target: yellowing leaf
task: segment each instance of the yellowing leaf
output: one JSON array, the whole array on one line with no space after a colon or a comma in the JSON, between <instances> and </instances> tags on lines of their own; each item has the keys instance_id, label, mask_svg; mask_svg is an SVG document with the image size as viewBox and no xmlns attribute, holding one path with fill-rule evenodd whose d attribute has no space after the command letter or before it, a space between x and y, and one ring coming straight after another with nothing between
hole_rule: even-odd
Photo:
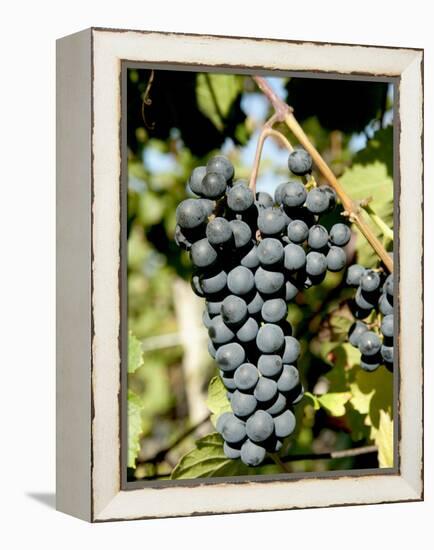
<instances>
[{"instance_id":1,"label":"yellowing leaf","mask_svg":"<svg viewBox=\"0 0 434 550\"><path fill-rule=\"evenodd\" d=\"M379 427L376 431L374 428L374 440L378 448L378 459L380 468L388 468L393 467L394 463L393 456L393 421L389 414L382 410L380 410L380 416Z\"/></svg>"},{"instance_id":2,"label":"yellowing leaf","mask_svg":"<svg viewBox=\"0 0 434 550\"><path fill-rule=\"evenodd\" d=\"M345 413L345 405L351 397L351 392L340 392L338 393L328 393L321 396L317 397L317 399L321 406L332 416L343 416Z\"/></svg>"}]
</instances>

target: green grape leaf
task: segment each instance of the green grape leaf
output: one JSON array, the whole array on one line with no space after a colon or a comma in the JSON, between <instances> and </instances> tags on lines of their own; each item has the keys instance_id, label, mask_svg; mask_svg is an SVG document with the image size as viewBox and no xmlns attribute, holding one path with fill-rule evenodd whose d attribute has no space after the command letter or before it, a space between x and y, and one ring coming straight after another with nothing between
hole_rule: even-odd
<instances>
[{"instance_id":1,"label":"green grape leaf","mask_svg":"<svg viewBox=\"0 0 434 550\"><path fill-rule=\"evenodd\" d=\"M211 433L196 441L196 448L191 451L182 457L172 472L171 479L189 479L233 476L249 474L249 468L242 464L240 460L233 460L226 457L223 451L223 441L220 435L216 433Z\"/></svg>"},{"instance_id":2,"label":"green grape leaf","mask_svg":"<svg viewBox=\"0 0 434 550\"><path fill-rule=\"evenodd\" d=\"M380 468L384 468L393 467L394 463L393 456L393 421L391 417L387 412L380 410L379 417L379 425L378 429L374 429L370 432L378 448L378 459Z\"/></svg>"},{"instance_id":3,"label":"green grape leaf","mask_svg":"<svg viewBox=\"0 0 434 550\"><path fill-rule=\"evenodd\" d=\"M355 410L363 414L367 415L367 424L378 428L380 420L380 415L382 411L392 414L393 393L393 376L385 367L381 367L373 372L367 372L360 370L357 372L354 383L350 385L352 397L350 401Z\"/></svg>"},{"instance_id":4,"label":"green grape leaf","mask_svg":"<svg viewBox=\"0 0 434 550\"><path fill-rule=\"evenodd\" d=\"M321 407L325 409L331 416L339 417L344 415L346 411L345 408L345 404L350 400L351 396L351 392L341 392L333 393L332 392L316 397Z\"/></svg>"},{"instance_id":5,"label":"green grape leaf","mask_svg":"<svg viewBox=\"0 0 434 550\"><path fill-rule=\"evenodd\" d=\"M150 227L157 224L162 220L165 208L165 198L150 190L148 190L142 194L141 194L138 207L138 217L145 226Z\"/></svg>"},{"instance_id":6,"label":"green grape leaf","mask_svg":"<svg viewBox=\"0 0 434 550\"><path fill-rule=\"evenodd\" d=\"M393 136L391 130L377 132L364 149L355 156L351 167L347 169L341 177L340 182L349 196L355 201L365 199L369 197L373 200L369 204L375 212L389 227L393 229L393 180L390 170L390 166L393 158L392 143ZM358 262L367 267L375 267L378 261L378 257L364 237L354 225L353 229L357 235L357 242L356 246ZM365 219L377 237L381 240L382 232L370 219L368 215L364 214Z\"/></svg>"},{"instance_id":7,"label":"green grape leaf","mask_svg":"<svg viewBox=\"0 0 434 550\"><path fill-rule=\"evenodd\" d=\"M138 369L144 364L141 342L135 337L131 331L130 331L128 335L128 373L134 373Z\"/></svg>"},{"instance_id":8,"label":"green grape leaf","mask_svg":"<svg viewBox=\"0 0 434 550\"><path fill-rule=\"evenodd\" d=\"M215 427L217 420L219 416L225 412L230 412L231 408L230 404L227 398L227 391L222 382L220 376L216 376L211 379L208 388L208 396L206 402L207 405L212 414L211 417L211 421Z\"/></svg>"},{"instance_id":9,"label":"green grape leaf","mask_svg":"<svg viewBox=\"0 0 434 550\"><path fill-rule=\"evenodd\" d=\"M136 459L140 451L140 440L142 433L142 419L141 415L143 410L142 401L137 395L130 390L128 393L128 467L134 468Z\"/></svg>"},{"instance_id":10,"label":"green grape leaf","mask_svg":"<svg viewBox=\"0 0 434 550\"><path fill-rule=\"evenodd\" d=\"M212 121L213 125L220 131L224 130L225 122L230 112L233 103L242 91L243 87L243 78L235 75L200 73L197 75L196 88L196 93L199 110Z\"/></svg>"}]
</instances>

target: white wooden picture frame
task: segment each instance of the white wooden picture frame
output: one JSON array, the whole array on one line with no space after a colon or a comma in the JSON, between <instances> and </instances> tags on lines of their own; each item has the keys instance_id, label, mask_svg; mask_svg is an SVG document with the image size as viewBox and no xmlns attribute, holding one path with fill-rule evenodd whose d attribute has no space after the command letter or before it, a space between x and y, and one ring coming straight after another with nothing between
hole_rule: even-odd
<instances>
[{"instance_id":1,"label":"white wooden picture frame","mask_svg":"<svg viewBox=\"0 0 434 550\"><path fill-rule=\"evenodd\" d=\"M147 32L92 28L58 40L57 47L57 508L64 512L92 522L193 515L421 500L423 496L423 360L422 355L423 287L422 259L423 255L423 50L412 49ZM397 400L396 423L396 468L354 475L335 472L320 476L283 475L279 480L219 480L208 483L197 480L154 487L127 487L123 471L122 446L123 413L121 355L121 238L122 108L121 88L122 68L124 62L138 62L248 70L259 75L278 70L293 74L324 73L342 76L387 77L396 80L399 129L395 145L397 165L395 204L398 231L397 276L399 283L399 367L395 376Z\"/></svg>"}]
</instances>

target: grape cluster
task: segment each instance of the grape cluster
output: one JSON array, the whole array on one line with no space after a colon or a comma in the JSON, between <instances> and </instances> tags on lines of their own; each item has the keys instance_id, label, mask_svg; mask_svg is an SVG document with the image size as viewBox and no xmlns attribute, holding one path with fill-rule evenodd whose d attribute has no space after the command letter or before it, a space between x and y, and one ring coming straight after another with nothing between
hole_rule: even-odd
<instances>
[{"instance_id":1,"label":"grape cluster","mask_svg":"<svg viewBox=\"0 0 434 550\"><path fill-rule=\"evenodd\" d=\"M367 269L357 263L349 267L346 280L347 284L356 288L356 293L351 306L354 317L357 319L349 329L349 342L361 351L361 367L366 371L374 371L383 363L389 371L393 371L393 342L394 338L393 321L393 273L385 277L381 271L375 271L371 269ZM381 323L376 332L360 319L366 319L374 310L377 314L376 319L381 319Z\"/></svg>"},{"instance_id":2,"label":"grape cluster","mask_svg":"<svg viewBox=\"0 0 434 550\"><path fill-rule=\"evenodd\" d=\"M266 192L254 193L244 180L234 180L234 169L229 160L220 155L210 159L208 164L194 169L189 180L190 190L198 197L184 200L177 208L176 242L189 252L193 266L192 287L195 293L206 299L203 320L209 334L209 353L216 361L233 411L222 414L217 421L217 429L224 439L224 453L231 459L240 458L246 465L256 466L262 463L267 452L277 452L282 446L282 440L293 432L296 423L292 407L304 396L296 364L300 351L300 344L292 335L292 327L287 320L288 306L300 290L323 281L327 271L339 271L346 266L346 255L343 249L350 239L350 229L343 223L334 224L329 233L319 222L319 217L336 207L336 195L331 188L324 186L307 190L302 178L312 170L312 159L303 149L297 149L289 156L288 165L294 177L276 188L274 199Z\"/></svg>"}]
</instances>

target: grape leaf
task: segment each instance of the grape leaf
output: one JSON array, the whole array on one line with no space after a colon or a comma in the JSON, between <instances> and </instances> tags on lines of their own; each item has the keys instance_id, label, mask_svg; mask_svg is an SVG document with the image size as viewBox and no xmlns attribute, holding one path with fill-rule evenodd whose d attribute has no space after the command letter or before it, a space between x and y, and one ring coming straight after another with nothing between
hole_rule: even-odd
<instances>
[{"instance_id":1,"label":"grape leaf","mask_svg":"<svg viewBox=\"0 0 434 550\"><path fill-rule=\"evenodd\" d=\"M243 87L243 78L235 75L200 73L197 76L196 89L196 93L199 110L210 119L216 128L221 132L224 128L225 122L229 114L233 103L242 91Z\"/></svg>"},{"instance_id":2,"label":"grape leaf","mask_svg":"<svg viewBox=\"0 0 434 550\"><path fill-rule=\"evenodd\" d=\"M249 473L249 468L243 464L239 459L235 460L229 459L225 456L223 449L223 441L220 435L216 433L211 433L196 441L196 448L191 451L182 457L172 472L171 479L191 479L213 477L219 477L243 475Z\"/></svg>"},{"instance_id":3,"label":"grape leaf","mask_svg":"<svg viewBox=\"0 0 434 550\"><path fill-rule=\"evenodd\" d=\"M142 400L130 390L128 393L128 467L134 468L136 459L140 451L140 439L142 432L142 420L141 416L142 412Z\"/></svg>"},{"instance_id":4,"label":"grape leaf","mask_svg":"<svg viewBox=\"0 0 434 550\"><path fill-rule=\"evenodd\" d=\"M387 130L376 133L368 143L365 149L359 152L355 157L351 167L347 169L341 177L340 182L349 196L356 201L371 197L370 207L376 212L389 227L393 229L393 179L390 173L389 168L393 159L393 149L391 145L393 137L392 131ZM358 262L367 267L375 267L379 259L370 245L357 228L352 226L357 235L357 250ZM382 232L365 213L364 218L367 222L377 237L381 240Z\"/></svg>"},{"instance_id":5,"label":"grape leaf","mask_svg":"<svg viewBox=\"0 0 434 550\"><path fill-rule=\"evenodd\" d=\"M230 404L227 398L227 391L222 382L219 376L214 376L211 380L208 387L208 396L206 402L207 405L212 414L211 417L211 421L215 427L217 420L219 416L225 412L230 412L231 408Z\"/></svg>"},{"instance_id":6,"label":"grape leaf","mask_svg":"<svg viewBox=\"0 0 434 550\"><path fill-rule=\"evenodd\" d=\"M128 335L128 373L133 373L144 364L141 343L133 334L131 330Z\"/></svg>"},{"instance_id":7,"label":"grape leaf","mask_svg":"<svg viewBox=\"0 0 434 550\"><path fill-rule=\"evenodd\" d=\"M379 417L379 425L378 429L373 428L371 434L378 448L378 459L380 468L393 467L394 462L393 459L393 421L389 414L382 410L380 410Z\"/></svg>"},{"instance_id":8,"label":"grape leaf","mask_svg":"<svg viewBox=\"0 0 434 550\"><path fill-rule=\"evenodd\" d=\"M345 404L350 400L351 396L351 392L342 392L332 393L332 392L316 397L321 407L325 409L331 416L339 417L345 415Z\"/></svg>"}]
</instances>

